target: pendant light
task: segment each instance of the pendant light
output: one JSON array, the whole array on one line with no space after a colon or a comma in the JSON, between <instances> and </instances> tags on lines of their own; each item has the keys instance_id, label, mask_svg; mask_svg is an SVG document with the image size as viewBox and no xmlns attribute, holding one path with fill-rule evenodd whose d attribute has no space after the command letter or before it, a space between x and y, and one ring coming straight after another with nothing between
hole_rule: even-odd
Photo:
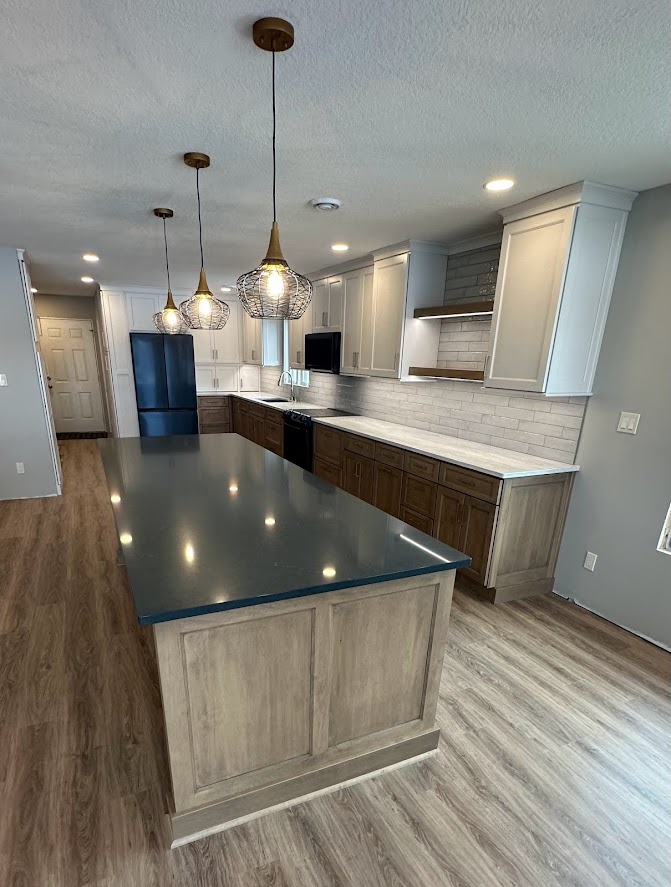
<instances>
[{"instance_id":1,"label":"pendant light","mask_svg":"<svg viewBox=\"0 0 671 887\"><path fill-rule=\"evenodd\" d=\"M230 308L226 303L215 298L209 289L204 269L202 233L201 208L199 184L199 174L201 169L208 168L210 164L210 159L208 155L197 152L189 152L184 155L184 162L188 167L196 169L196 184L198 211L199 237L201 264L198 286L193 296L180 304L180 311L189 328L208 330L223 328L227 323L230 313Z\"/></svg>"},{"instance_id":2,"label":"pendant light","mask_svg":"<svg viewBox=\"0 0 671 887\"><path fill-rule=\"evenodd\" d=\"M165 251L167 279L168 286L166 303L164 309L153 316L154 323L159 332L165 334L179 334L186 333L188 329L180 312L175 305L171 290L170 281L166 224L166 219L174 217L173 210L166 208L155 208L153 214L163 220L163 228Z\"/></svg>"},{"instance_id":3,"label":"pendant light","mask_svg":"<svg viewBox=\"0 0 671 887\"><path fill-rule=\"evenodd\" d=\"M267 253L263 261L256 269L240 276L237 282L237 290L240 301L247 314L254 318L280 318L297 319L302 316L311 300L312 284L308 279L290 268L281 251L276 212L276 111L275 88L275 54L290 49L294 42L294 28L289 22L276 18L265 18L257 21L253 27L253 38L256 46L272 53L272 107L273 219Z\"/></svg>"}]
</instances>

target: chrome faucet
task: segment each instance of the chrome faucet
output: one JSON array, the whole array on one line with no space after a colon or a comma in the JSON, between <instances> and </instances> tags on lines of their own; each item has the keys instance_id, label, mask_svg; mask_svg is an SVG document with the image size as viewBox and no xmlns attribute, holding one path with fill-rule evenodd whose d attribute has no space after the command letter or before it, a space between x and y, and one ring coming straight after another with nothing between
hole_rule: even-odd
<instances>
[{"instance_id":1,"label":"chrome faucet","mask_svg":"<svg viewBox=\"0 0 671 887\"><path fill-rule=\"evenodd\" d=\"M283 382L285 376L287 376L289 381L287 382L290 386L290 398L292 402L296 402L296 397L294 391L294 384L292 374L288 371L283 371L280 376L276 385L280 386Z\"/></svg>"}]
</instances>

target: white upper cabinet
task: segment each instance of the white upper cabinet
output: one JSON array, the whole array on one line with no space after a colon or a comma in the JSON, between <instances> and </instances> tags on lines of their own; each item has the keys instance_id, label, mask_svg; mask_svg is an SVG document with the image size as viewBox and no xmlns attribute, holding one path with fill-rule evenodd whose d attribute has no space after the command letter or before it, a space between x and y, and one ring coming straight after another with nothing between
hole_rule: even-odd
<instances>
[{"instance_id":1,"label":"white upper cabinet","mask_svg":"<svg viewBox=\"0 0 671 887\"><path fill-rule=\"evenodd\" d=\"M244 364L259 366L279 366L282 361L282 320L273 318L264 320L252 318L242 309L242 338L243 344L242 355Z\"/></svg>"},{"instance_id":2,"label":"white upper cabinet","mask_svg":"<svg viewBox=\"0 0 671 887\"><path fill-rule=\"evenodd\" d=\"M289 355L290 365L293 369L297 369L301 370L305 369L305 335L313 332L312 325L313 307L310 303L301 318L288 321L289 335Z\"/></svg>"},{"instance_id":3,"label":"white upper cabinet","mask_svg":"<svg viewBox=\"0 0 671 887\"><path fill-rule=\"evenodd\" d=\"M257 365L261 366L262 360L262 320L251 318L243 309L242 316L243 363Z\"/></svg>"},{"instance_id":4,"label":"white upper cabinet","mask_svg":"<svg viewBox=\"0 0 671 887\"><path fill-rule=\"evenodd\" d=\"M339 275L317 280L314 284L312 303L313 315L313 332L337 331L341 329L343 312L343 277Z\"/></svg>"},{"instance_id":5,"label":"white upper cabinet","mask_svg":"<svg viewBox=\"0 0 671 887\"><path fill-rule=\"evenodd\" d=\"M126 292L126 309L129 332L158 332L152 317L165 306L166 295L161 296L156 293L146 293Z\"/></svg>"},{"instance_id":6,"label":"white upper cabinet","mask_svg":"<svg viewBox=\"0 0 671 887\"><path fill-rule=\"evenodd\" d=\"M526 202L503 212L504 228L490 343L484 386L567 396L590 394L606 320L628 212L636 193L584 182Z\"/></svg>"},{"instance_id":7,"label":"white upper cabinet","mask_svg":"<svg viewBox=\"0 0 671 887\"><path fill-rule=\"evenodd\" d=\"M409 253L405 253L376 261L374 268L372 350L370 375L398 378L400 373L401 346L408 276L408 267Z\"/></svg>"},{"instance_id":8,"label":"white upper cabinet","mask_svg":"<svg viewBox=\"0 0 671 887\"><path fill-rule=\"evenodd\" d=\"M343 305L341 356L341 373L353 375L370 375L372 349L373 307L373 292L374 274L373 265L344 274L342 280Z\"/></svg>"}]
</instances>

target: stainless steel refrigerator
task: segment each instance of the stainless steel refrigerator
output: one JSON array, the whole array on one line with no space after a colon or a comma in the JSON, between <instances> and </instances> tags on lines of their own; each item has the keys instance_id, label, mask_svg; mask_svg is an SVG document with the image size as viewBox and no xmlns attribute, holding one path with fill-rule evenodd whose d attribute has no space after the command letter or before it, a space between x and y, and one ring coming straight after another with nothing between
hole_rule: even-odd
<instances>
[{"instance_id":1,"label":"stainless steel refrigerator","mask_svg":"<svg viewBox=\"0 0 671 887\"><path fill-rule=\"evenodd\" d=\"M198 424L193 341L192 336L187 334L166 335L149 333L131 333L130 337L140 432L141 436L150 437L198 433Z\"/></svg>"}]
</instances>

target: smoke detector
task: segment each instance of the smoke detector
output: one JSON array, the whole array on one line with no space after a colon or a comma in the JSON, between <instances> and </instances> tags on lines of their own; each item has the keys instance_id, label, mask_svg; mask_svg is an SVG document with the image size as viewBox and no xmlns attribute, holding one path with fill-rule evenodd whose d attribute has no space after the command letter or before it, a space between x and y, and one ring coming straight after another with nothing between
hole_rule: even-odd
<instances>
[{"instance_id":1,"label":"smoke detector","mask_svg":"<svg viewBox=\"0 0 671 887\"><path fill-rule=\"evenodd\" d=\"M314 209L325 211L330 211L337 210L342 205L342 201L336 198L330 197L319 197L311 200L310 202Z\"/></svg>"}]
</instances>

